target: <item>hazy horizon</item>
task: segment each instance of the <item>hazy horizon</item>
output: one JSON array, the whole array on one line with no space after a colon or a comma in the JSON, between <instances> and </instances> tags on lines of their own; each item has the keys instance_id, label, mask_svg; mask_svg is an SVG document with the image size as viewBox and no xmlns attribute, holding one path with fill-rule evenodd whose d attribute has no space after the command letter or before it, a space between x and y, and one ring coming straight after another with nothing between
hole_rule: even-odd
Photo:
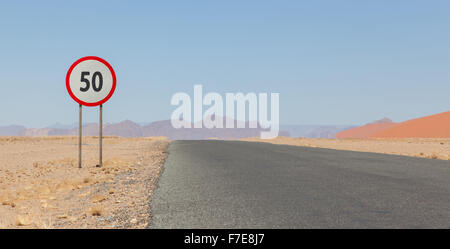
<instances>
[{"instance_id":1,"label":"hazy horizon","mask_svg":"<svg viewBox=\"0 0 450 249\"><path fill-rule=\"evenodd\" d=\"M285 123L280 123L280 126L318 126L342 126L340 127L349 126L358 126L363 125L377 121L381 120L389 117L384 117L377 119L371 120L364 123L356 124L324 124L302 123L293 124ZM23 126L27 128L36 128L40 129L45 128L51 128L59 126L60 127L72 127L70 128L78 127L78 120L71 123L65 123L57 121L56 122L40 127L29 127L22 124L15 123L13 124L0 124L0 127L15 126L13 125ZM143 126L148 125L154 122L165 121L171 121L168 119L149 121L137 121L128 119L124 119L116 122L104 122L104 125L116 124L121 122L130 121L136 124ZM94 124L92 123L98 124L98 120L94 120L84 121L83 119L83 125ZM407 120L396 121L391 119L394 122L402 122ZM248 122L248 120L245 121Z\"/></svg>"}]
</instances>

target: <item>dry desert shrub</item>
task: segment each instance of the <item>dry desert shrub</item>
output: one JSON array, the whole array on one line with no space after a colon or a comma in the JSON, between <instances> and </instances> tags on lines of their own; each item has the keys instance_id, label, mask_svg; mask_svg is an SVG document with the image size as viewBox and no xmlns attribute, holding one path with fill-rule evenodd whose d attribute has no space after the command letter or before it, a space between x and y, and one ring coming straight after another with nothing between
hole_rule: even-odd
<instances>
[{"instance_id":1,"label":"dry desert shrub","mask_svg":"<svg viewBox=\"0 0 450 249\"><path fill-rule=\"evenodd\" d=\"M7 200L2 200L2 205L14 207L16 206L14 202L11 200L5 199Z\"/></svg>"},{"instance_id":2,"label":"dry desert shrub","mask_svg":"<svg viewBox=\"0 0 450 249\"><path fill-rule=\"evenodd\" d=\"M4 221L0 219L0 229L4 229L8 227L8 223L7 223Z\"/></svg>"},{"instance_id":3,"label":"dry desert shrub","mask_svg":"<svg viewBox=\"0 0 450 249\"><path fill-rule=\"evenodd\" d=\"M19 226L28 226L32 224L32 220L31 220L30 216L26 215L18 215L16 219L16 225Z\"/></svg>"},{"instance_id":4,"label":"dry desert shrub","mask_svg":"<svg viewBox=\"0 0 450 249\"><path fill-rule=\"evenodd\" d=\"M68 215L66 214L59 214L61 215L57 215L56 218L59 219L64 219L68 218Z\"/></svg>"},{"instance_id":5,"label":"dry desert shrub","mask_svg":"<svg viewBox=\"0 0 450 249\"><path fill-rule=\"evenodd\" d=\"M50 225L52 224L52 219L50 218L45 219L39 216L38 217L34 223L35 227L39 229L49 229L54 228Z\"/></svg>"},{"instance_id":6,"label":"dry desert shrub","mask_svg":"<svg viewBox=\"0 0 450 249\"><path fill-rule=\"evenodd\" d=\"M434 159L438 159L439 157L435 154L434 153L432 154L427 158Z\"/></svg>"},{"instance_id":7,"label":"dry desert shrub","mask_svg":"<svg viewBox=\"0 0 450 249\"><path fill-rule=\"evenodd\" d=\"M95 203L101 202L107 199L107 197L103 195L99 194L97 195L96 195L92 198L92 202Z\"/></svg>"},{"instance_id":8,"label":"dry desert shrub","mask_svg":"<svg viewBox=\"0 0 450 249\"><path fill-rule=\"evenodd\" d=\"M88 213L92 215L93 216L101 216L104 211L104 207L100 205L92 207L88 210Z\"/></svg>"}]
</instances>

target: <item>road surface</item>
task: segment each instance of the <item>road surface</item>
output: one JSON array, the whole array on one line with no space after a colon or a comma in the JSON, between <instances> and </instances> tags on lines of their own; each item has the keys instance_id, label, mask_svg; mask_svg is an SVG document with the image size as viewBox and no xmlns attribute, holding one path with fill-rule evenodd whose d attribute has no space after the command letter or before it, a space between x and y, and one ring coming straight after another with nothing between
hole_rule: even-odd
<instances>
[{"instance_id":1,"label":"road surface","mask_svg":"<svg viewBox=\"0 0 450 249\"><path fill-rule=\"evenodd\" d=\"M149 228L450 228L450 161L426 159L371 153L343 151L262 143L210 140L212 141L175 141L169 146L167 159L151 202L152 216Z\"/></svg>"}]
</instances>

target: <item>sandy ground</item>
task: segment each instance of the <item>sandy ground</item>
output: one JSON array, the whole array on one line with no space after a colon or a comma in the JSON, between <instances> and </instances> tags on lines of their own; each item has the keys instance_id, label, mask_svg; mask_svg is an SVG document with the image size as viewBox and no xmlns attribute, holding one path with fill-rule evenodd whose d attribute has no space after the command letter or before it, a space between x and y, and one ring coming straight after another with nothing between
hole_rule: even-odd
<instances>
[{"instance_id":1,"label":"sandy ground","mask_svg":"<svg viewBox=\"0 0 450 249\"><path fill-rule=\"evenodd\" d=\"M103 168L96 167L98 160L98 138L92 137L85 137L83 141L83 168L79 170L77 161L78 155L77 145L78 141L76 137L42 137L38 138L16 137L0 137L0 228L145 228L149 219L149 198L166 156L165 150L169 142L166 138L140 138L132 139L113 137L105 137L103 141Z\"/></svg>"},{"instance_id":2,"label":"sandy ground","mask_svg":"<svg viewBox=\"0 0 450 249\"><path fill-rule=\"evenodd\" d=\"M427 158L434 159L450 160L450 138L436 139L438 138L428 139L415 138L409 139L321 139L299 138L278 137L274 139L265 140L257 138L252 138L240 139L246 141L266 142L276 144L282 144L298 146L302 146L354 151L371 152L390 154Z\"/></svg>"}]
</instances>

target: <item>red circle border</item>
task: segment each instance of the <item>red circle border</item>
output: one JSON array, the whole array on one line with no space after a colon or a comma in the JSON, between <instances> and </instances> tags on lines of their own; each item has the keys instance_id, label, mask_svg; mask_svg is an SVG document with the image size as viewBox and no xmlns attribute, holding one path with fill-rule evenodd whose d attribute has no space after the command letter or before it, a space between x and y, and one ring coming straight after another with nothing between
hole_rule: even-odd
<instances>
[{"instance_id":1,"label":"red circle border","mask_svg":"<svg viewBox=\"0 0 450 249\"><path fill-rule=\"evenodd\" d=\"M72 64L67 73L66 78L66 87L69 94L72 98L73 99L80 104L86 106L96 106L104 104L104 103L110 99L114 92L116 87L116 77L115 72L110 64L105 60L99 57L93 56L87 56L79 59ZM113 80L112 87L108 95L103 99L97 102L91 103L85 102L77 98L73 93L70 88L70 76L74 68L80 63L87 60L95 60L100 62L106 66L107 66L110 71L112 75Z\"/></svg>"}]
</instances>

